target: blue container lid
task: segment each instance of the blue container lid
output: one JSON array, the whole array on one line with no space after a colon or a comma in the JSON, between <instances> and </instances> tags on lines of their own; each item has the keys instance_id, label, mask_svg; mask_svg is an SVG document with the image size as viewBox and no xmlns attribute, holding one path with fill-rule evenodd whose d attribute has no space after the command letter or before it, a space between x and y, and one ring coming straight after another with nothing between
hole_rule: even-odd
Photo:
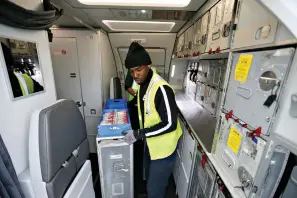
<instances>
[{"instance_id":1,"label":"blue container lid","mask_svg":"<svg viewBox=\"0 0 297 198\"><path fill-rule=\"evenodd\" d=\"M107 100L105 104L104 109L127 109L127 100L123 99L110 99L108 100Z\"/></svg>"}]
</instances>

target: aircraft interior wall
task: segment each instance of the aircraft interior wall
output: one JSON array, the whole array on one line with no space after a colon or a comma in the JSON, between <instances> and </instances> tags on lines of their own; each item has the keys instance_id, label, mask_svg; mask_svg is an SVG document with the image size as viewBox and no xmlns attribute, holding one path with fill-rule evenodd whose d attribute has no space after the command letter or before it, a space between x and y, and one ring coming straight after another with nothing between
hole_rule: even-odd
<instances>
[{"instance_id":1,"label":"aircraft interior wall","mask_svg":"<svg viewBox=\"0 0 297 198\"><path fill-rule=\"evenodd\" d=\"M89 141L90 141L90 151L95 154L96 148L95 140L97 133L97 126L102 112L102 108L105 100L109 98L110 78L116 76L116 68L108 36L101 31L95 32L87 30L74 30L58 29L52 31L54 35L52 44L50 42L54 70L55 74L55 81L57 89L57 93L58 99L63 98L75 98L76 102L81 102L82 106L79 107L82 113L85 118ZM60 75L63 72L66 72L64 76ZM74 76L67 78L69 74ZM69 45L74 46L66 49ZM73 85L75 82L78 84Z\"/></svg>"},{"instance_id":2,"label":"aircraft interior wall","mask_svg":"<svg viewBox=\"0 0 297 198\"><path fill-rule=\"evenodd\" d=\"M157 70L167 81L170 68L171 57L176 37L176 33L108 33L109 37L113 51L116 63L117 69L117 74L121 81L122 85L124 85L126 73L127 71L124 65L124 58L130 45L131 41L137 41L141 43L145 48L152 51L148 51L151 57L152 61L152 66L156 67ZM123 93L126 93L123 86ZM121 49L126 49L126 51L121 51ZM160 54L164 54L161 57Z\"/></svg>"},{"instance_id":3,"label":"aircraft interior wall","mask_svg":"<svg viewBox=\"0 0 297 198\"><path fill-rule=\"evenodd\" d=\"M12 38L14 39L28 41L36 43L39 56L39 61L43 75L44 91L21 99L13 97L10 87L10 83L6 73L7 71L5 62L0 49L0 65L0 106L1 112L0 117L1 129L0 133L5 143L10 154L17 174L19 174L28 167L28 141L30 120L32 112L44 106L56 102L56 94L49 45L47 31L36 31L22 30L1 25L0 26L0 36L3 38Z\"/></svg>"}]
</instances>

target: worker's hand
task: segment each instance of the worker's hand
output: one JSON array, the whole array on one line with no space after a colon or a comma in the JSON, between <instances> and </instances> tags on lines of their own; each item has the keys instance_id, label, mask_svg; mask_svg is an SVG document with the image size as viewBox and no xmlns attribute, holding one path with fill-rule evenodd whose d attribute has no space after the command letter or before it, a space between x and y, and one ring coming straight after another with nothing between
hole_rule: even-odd
<instances>
[{"instance_id":1,"label":"worker's hand","mask_svg":"<svg viewBox=\"0 0 297 198\"><path fill-rule=\"evenodd\" d=\"M132 144L138 140L144 138L144 135L141 134L139 130L135 131L131 130L127 131L121 133L126 136L124 138L124 139L128 144Z\"/></svg>"},{"instance_id":2,"label":"worker's hand","mask_svg":"<svg viewBox=\"0 0 297 198\"><path fill-rule=\"evenodd\" d=\"M132 144L137 141L137 140L134 135L134 131L132 130L128 130L130 131L125 131L121 133L124 135L125 135L123 139L127 142L126 143L130 144L128 145Z\"/></svg>"}]
</instances>

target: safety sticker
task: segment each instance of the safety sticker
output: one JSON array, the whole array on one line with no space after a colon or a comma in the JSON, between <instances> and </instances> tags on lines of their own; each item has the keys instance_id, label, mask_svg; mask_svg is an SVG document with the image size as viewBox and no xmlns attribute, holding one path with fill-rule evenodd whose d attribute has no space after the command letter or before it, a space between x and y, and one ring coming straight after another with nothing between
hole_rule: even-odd
<instances>
[{"instance_id":1,"label":"safety sticker","mask_svg":"<svg viewBox=\"0 0 297 198\"><path fill-rule=\"evenodd\" d=\"M246 82L247 78L250 68L252 62L253 56L252 54L244 54L240 55L238 62L236 66L235 73L235 80L239 81L243 83Z\"/></svg>"},{"instance_id":2,"label":"safety sticker","mask_svg":"<svg viewBox=\"0 0 297 198\"><path fill-rule=\"evenodd\" d=\"M229 135L227 144L230 149L236 154L238 154L239 149L241 144L242 138L242 134L240 132L239 133L235 127L231 127Z\"/></svg>"}]
</instances>

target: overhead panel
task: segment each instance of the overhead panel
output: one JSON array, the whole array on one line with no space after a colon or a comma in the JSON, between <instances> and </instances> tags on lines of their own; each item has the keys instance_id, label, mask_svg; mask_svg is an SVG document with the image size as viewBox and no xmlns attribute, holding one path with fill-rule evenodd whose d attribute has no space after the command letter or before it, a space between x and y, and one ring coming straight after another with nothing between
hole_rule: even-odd
<instances>
[{"instance_id":1,"label":"overhead panel","mask_svg":"<svg viewBox=\"0 0 297 198\"><path fill-rule=\"evenodd\" d=\"M81 9L91 17L105 17L105 18L107 17L111 18L109 17L114 17L114 16L113 12L109 9Z\"/></svg>"},{"instance_id":2,"label":"overhead panel","mask_svg":"<svg viewBox=\"0 0 297 198\"><path fill-rule=\"evenodd\" d=\"M150 10L133 10L115 9L111 9L111 11L116 18L119 19L135 19L144 20L148 20L152 19L152 11Z\"/></svg>"},{"instance_id":3,"label":"overhead panel","mask_svg":"<svg viewBox=\"0 0 297 198\"><path fill-rule=\"evenodd\" d=\"M138 9L140 10L132 9L134 10L128 9L110 9L110 12L113 14L115 18L120 19L125 19L150 20L165 20L182 21L186 21L190 19L194 14L195 12L186 11L174 10L170 11L164 10L158 10ZM87 12L89 11L87 10L94 10L92 9L83 9ZM103 9L101 10L105 10L107 9Z\"/></svg>"}]
</instances>

